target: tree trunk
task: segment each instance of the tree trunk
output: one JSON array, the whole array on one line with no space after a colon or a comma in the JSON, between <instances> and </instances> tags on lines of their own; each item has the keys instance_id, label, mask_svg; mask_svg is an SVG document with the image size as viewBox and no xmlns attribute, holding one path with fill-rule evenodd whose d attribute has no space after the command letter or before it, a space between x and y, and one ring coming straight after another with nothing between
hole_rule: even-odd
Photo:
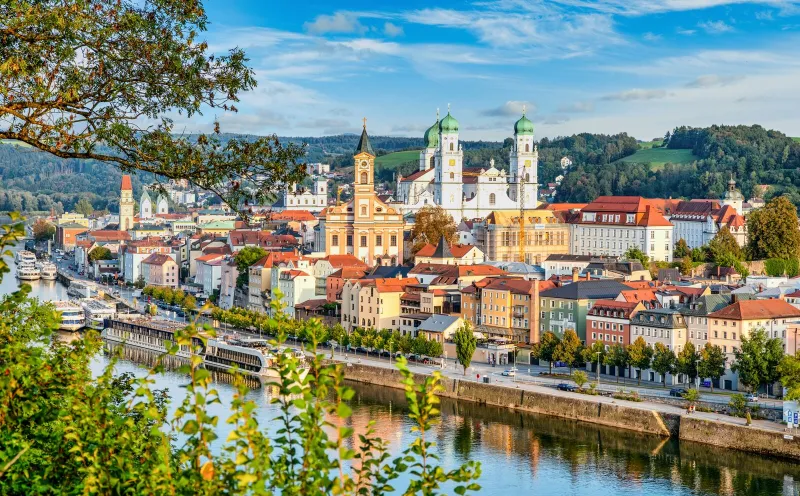
<instances>
[{"instance_id":1,"label":"tree trunk","mask_svg":"<svg viewBox=\"0 0 800 496\"><path fill-rule=\"evenodd\" d=\"M640 385L641 381L642 371L642 369L639 369L639 373L637 377L637 385Z\"/></svg>"},{"instance_id":2,"label":"tree trunk","mask_svg":"<svg viewBox=\"0 0 800 496\"><path fill-rule=\"evenodd\" d=\"M552 375L552 362L548 362L549 364L549 374Z\"/></svg>"}]
</instances>

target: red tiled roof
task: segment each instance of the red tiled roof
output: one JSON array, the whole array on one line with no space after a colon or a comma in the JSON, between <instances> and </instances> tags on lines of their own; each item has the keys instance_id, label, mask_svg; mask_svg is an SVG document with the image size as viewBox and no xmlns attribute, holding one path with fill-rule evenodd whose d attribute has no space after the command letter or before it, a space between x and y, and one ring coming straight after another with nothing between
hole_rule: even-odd
<instances>
[{"instance_id":1,"label":"red tiled roof","mask_svg":"<svg viewBox=\"0 0 800 496\"><path fill-rule=\"evenodd\" d=\"M672 225L666 218L653 207L651 205L647 205L644 215L638 225L643 226L664 226L668 227Z\"/></svg>"},{"instance_id":2,"label":"red tiled roof","mask_svg":"<svg viewBox=\"0 0 800 496\"><path fill-rule=\"evenodd\" d=\"M790 317L793 318L800 317L800 310L783 300L779 299L771 299L767 300L742 300L715 312L709 314L709 317L723 319L748 320L786 318Z\"/></svg>"},{"instance_id":3,"label":"red tiled roof","mask_svg":"<svg viewBox=\"0 0 800 496\"><path fill-rule=\"evenodd\" d=\"M370 286L374 285L379 291L388 293L393 292L397 292L404 293L407 285L420 283L416 278L404 278L400 279L396 278L378 278L374 279L362 280L362 286Z\"/></svg>"},{"instance_id":4,"label":"red tiled roof","mask_svg":"<svg viewBox=\"0 0 800 496\"><path fill-rule=\"evenodd\" d=\"M121 186L121 190L125 190L132 191L132 187L131 178L129 175L123 175L122 177Z\"/></svg>"},{"instance_id":5,"label":"red tiled roof","mask_svg":"<svg viewBox=\"0 0 800 496\"><path fill-rule=\"evenodd\" d=\"M292 280L300 276L306 276L310 275L301 270L292 269L281 273L281 278L285 279L289 279Z\"/></svg>"},{"instance_id":6,"label":"red tiled roof","mask_svg":"<svg viewBox=\"0 0 800 496\"><path fill-rule=\"evenodd\" d=\"M597 300L589 311L589 315L596 314L597 311L608 310L612 311L619 310L623 312L622 318L629 318L640 302L621 302L613 300Z\"/></svg>"},{"instance_id":7,"label":"red tiled roof","mask_svg":"<svg viewBox=\"0 0 800 496\"><path fill-rule=\"evenodd\" d=\"M214 253L210 253L201 256L196 259L197 262L207 262L216 260L223 257L223 254Z\"/></svg>"},{"instance_id":8,"label":"red tiled roof","mask_svg":"<svg viewBox=\"0 0 800 496\"><path fill-rule=\"evenodd\" d=\"M130 233L125 231L111 230L98 230L89 232L86 234L96 241L128 240L130 239Z\"/></svg>"},{"instance_id":9,"label":"red tiled roof","mask_svg":"<svg viewBox=\"0 0 800 496\"><path fill-rule=\"evenodd\" d=\"M427 169L429 170L425 170L417 171L402 179L401 182L411 182L421 177L427 173L434 171L432 170L434 169Z\"/></svg>"},{"instance_id":10,"label":"red tiled roof","mask_svg":"<svg viewBox=\"0 0 800 496\"><path fill-rule=\"evenodd\" d=\"M269 215L271 220L301 221L313 221L317 219L310 211L306 210L287 210L280 212L275 212Z\"/></svg>"},{"instance_id":11,"label":"red tiled roof","mask_svg":"<svg viewBox=\"0 0 800 496\"><path fill-rule=\"evenodd\" d=\"M143 264L153 265L157 265L161 266L171 261L174 263L174 260L170 257L164 254L153 253L141 262Z\"/></svg>"},{"instance_id":12,"label":"red tiled roof","mask_svg":"<svg viewBox=\"0 0 800 496\"><path fill-rule=\"evenodd\" d=\"M322 298L323 299L310 299L295 305L295 309L304 309L312 311L317 310L321 308L325 305L329 303L326 299Z\"/></svg>"},{"instance_id":13,"label":"red tiled roof","mask_svg":"<svg viewBox=\"0 0 800 496\"><path fill-rule=\"evenodd\" d=\"M473 245L461 244L453 244L448 246L454 258L462 258L472 249L476 247ZM437 246L428 243L419 250L415 255L418 257L430 257L434 256Z\"/></svg>"},{"instance_id":14,"label":"red tiled roof","mask_svg":"<svg viewBox=\"0 0 800 496\"><path fill-rule=\"evenodd\" d=\"M360 279L366 275L368 269L364 269L355 267L343 267L329 276L329 278L354 279Z\"/></svg>"},{"instance_id":15,"label":"red tiled roof","mask_svg":"<svg viewBox=\"0 0 800 496\"><path fill-rule=\"evenodd\" d=\"M587 203L552 203L545 206L544 208L548 210L554 211L575 210L581 210L587 206Z\"/></svg>"},{"instance_id":16,"label":"red tiled roof","mask_svg":"<svg viewBox=\"0 0 800 496\"><path fill-rule=\"evenodd\" d=\"M622 291L620 294L625 300L627 302L652 301L657 300L654 290L641 289L637 290Z\"/></svg>"},{"instance_id":17,"label":"red tiled roof","mask_svg":"<svg viewBox=\"0 0 800 496\"><path fill-rule=\"evenodd\" d=\"M334 267L341 268L343 267L366 268L369 266L361 260L356 257L352 255L347 254L345 255L329 255L323 259L326 260Z\"/></svg>"}]
</instances>

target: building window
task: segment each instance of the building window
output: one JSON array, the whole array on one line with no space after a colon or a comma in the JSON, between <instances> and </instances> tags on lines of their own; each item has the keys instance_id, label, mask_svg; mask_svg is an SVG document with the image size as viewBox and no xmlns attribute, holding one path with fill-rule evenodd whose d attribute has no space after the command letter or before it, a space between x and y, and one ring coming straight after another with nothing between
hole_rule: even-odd
<instances>
[{"instance_id":1,"label":"building window","mask_svg":"<svg viewBox=\"0 0 800 496\"><path fill-rule=\"evenodd\" d=\"M397 246L397 236L395 235L391 235L390 238L390 246L394 246L393 247Z\"/></svg>"},{"instance_id":2,"label":"building window","mask_svg":"<svg viewBox=\"0 0 800 496\"><path fill-rule=\"evenodd\" d=\"M451 142L449 146L449 150L452 151L454 151L454 143Z\"/></svg>"},{"instance_id":3,"label":"building window","mask_svg":"<svg viewBox=\"0 0 800 496\"><path fill-rule=\"evenodd\" d=\"M453 172L450 172L450 180L454 180L455 178L455 176Z\"/></svg>"},{"instance_id":4,"label":"building window","mask_svg":"<svg viewBox=\"0 0 800 496\"><path fill-rule=\"evenodd\" d=\"M332 235L331 242L332 246L338 246L339 244L339 239L338 235Z\"/></svg>"},{"instance_id":5,"label":"building window","mask_svg":"<svg viewBox=\"0 0 800 496\"><path fill-rule=\"evenodd\" d=\"M353 236L348 234L346 239L348 248L353 246Z\"/></svg>"},{"instance_id":6,"label":"building window","mask_svg":"<svg viewBox=\"0 0 800 496\"><path fill-rule=\"evenodd\" d=\"M376 235L376 246L382 246L382 236L380 235Z\"/></svg>"},{"instance_id":7,"label":"building window","mask_svg":"<svg viewBox=\"0 0 800 496\"><path fill-rule=\"evenodd\" d=\"M360 178L361 176L360 182L361 184L365 184L367 183L367 179L368 177L367 172L362 172Z\"/></svg>"},{"instance_id":8,"label":"building window","mask_svg":"<svg viewBox=\"0 0 800 496\"><path fill-rule=\"evenodd\" d=\"M495 205L496 203L496 197L495 193L491 193L489 196L489 205Z\"/></svg>"}]
</instances>

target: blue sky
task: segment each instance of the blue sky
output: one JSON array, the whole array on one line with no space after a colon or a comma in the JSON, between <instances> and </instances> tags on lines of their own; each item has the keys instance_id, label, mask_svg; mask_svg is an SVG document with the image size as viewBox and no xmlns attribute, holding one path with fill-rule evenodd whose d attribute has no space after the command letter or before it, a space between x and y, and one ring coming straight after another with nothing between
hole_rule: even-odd
<instances>
[{"instance_id":1,"label":"blue sky","mask_svg":"<svg viewBox=\"0 0 800 496\"><path fill-rule=\"evenodd\" d=\"M511 134L513 125L524 104L540 138L584 132L627 132L641 139L654 138L677 125L760 124L800 137L800 56L800 1L674 0L482 0L474 2L366 1L333 2L305 1L207 0L206 6L210 24L206 37L213 51L223 52L236 45L246 50L259 82L258 88L244 95L237 115L220 115L223 131L288 135L323 135L359 131L362 116L366 116L371 134L418 136L434 121L437 107L444 113L449 103L466 139L501 139ZM198 129L205 124L201 121L179 124Z\"/></svg>"}]
</instances>

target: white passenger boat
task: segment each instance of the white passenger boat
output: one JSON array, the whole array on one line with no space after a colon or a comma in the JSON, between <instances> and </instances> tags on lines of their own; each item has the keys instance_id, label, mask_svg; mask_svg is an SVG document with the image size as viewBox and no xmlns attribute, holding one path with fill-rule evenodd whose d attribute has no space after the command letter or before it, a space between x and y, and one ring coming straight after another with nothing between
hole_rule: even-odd
<instances>
[{"instance_id":1,"label":"white passenger boat","mask_svg":"<svg viewBox=\"0 0 800 496\"><path fill-rule=\"evenodd\" d=\"M116 314L116 306L97 299L88 299L80 302L85 314L86 323L85 326L96 330L101 331L105 328L105 321L108 319L112 319Z\"/></svg>"},{"instance_id":2,"label":"white passenger boat","mask_svg":"<svg viewBox=\"0 0 800 496\"><path fill-rule=\"evenodd\" d=\"M27 265L33 266L37 260L36 256L33 252L26 250L20 250L16 252L15 258L15 262L18 266Z\"/></svg>"},{"instance_id":3,"label":"white passenger boat","mask_svg":"<svg viewBox=\"0 0 800 496\"><path fill-rule=\"evenodd\" d=\"M77 303L69 301L55 301L54 305L56 309L61 315L61 322L59 326L59 329L67 331L75 331L85 327L85 316L83 308Z\"/></svg>"},{"instance_id":4,"label":"white passenger boat","mask_svg":"<svg viewBox=\"0 0 800 496\"><path fill-rule=\"evenodd\" d=\"M231 370L235 369L241 372L266 377L279 377L276 367L276 355L284 351L277 348L271 348L267 340L254 338L240 339L209 339L204 360L206 365L226 370ZM291 351L294 355L304 361L304 355L300 352ZM300 368L305 368L303 364Z\"/></svg>"},{"instance_id":5,"label":"white passenger boat","mask_svg":"<svg viewBox=\"0 0 800 496\"><path fill-rule=\"evenodd\" d=\"M44 280L51 281L56 280L57 274L57 269L56 265L48 262L46 262L41 265L40 271L41 275L41 279Z\"/></svg>"},{"instance_id":6,"label":"white passenger boat","mask_svg":"<svg viewBox=\"0 0 800 496\"><path fill-rule=\"evenodd\" d=\"M23 281L33 281L41 279L41 274L40 270L33 265L18 265L16 274L19 279Z\"/></svg>"}]
</instances>

